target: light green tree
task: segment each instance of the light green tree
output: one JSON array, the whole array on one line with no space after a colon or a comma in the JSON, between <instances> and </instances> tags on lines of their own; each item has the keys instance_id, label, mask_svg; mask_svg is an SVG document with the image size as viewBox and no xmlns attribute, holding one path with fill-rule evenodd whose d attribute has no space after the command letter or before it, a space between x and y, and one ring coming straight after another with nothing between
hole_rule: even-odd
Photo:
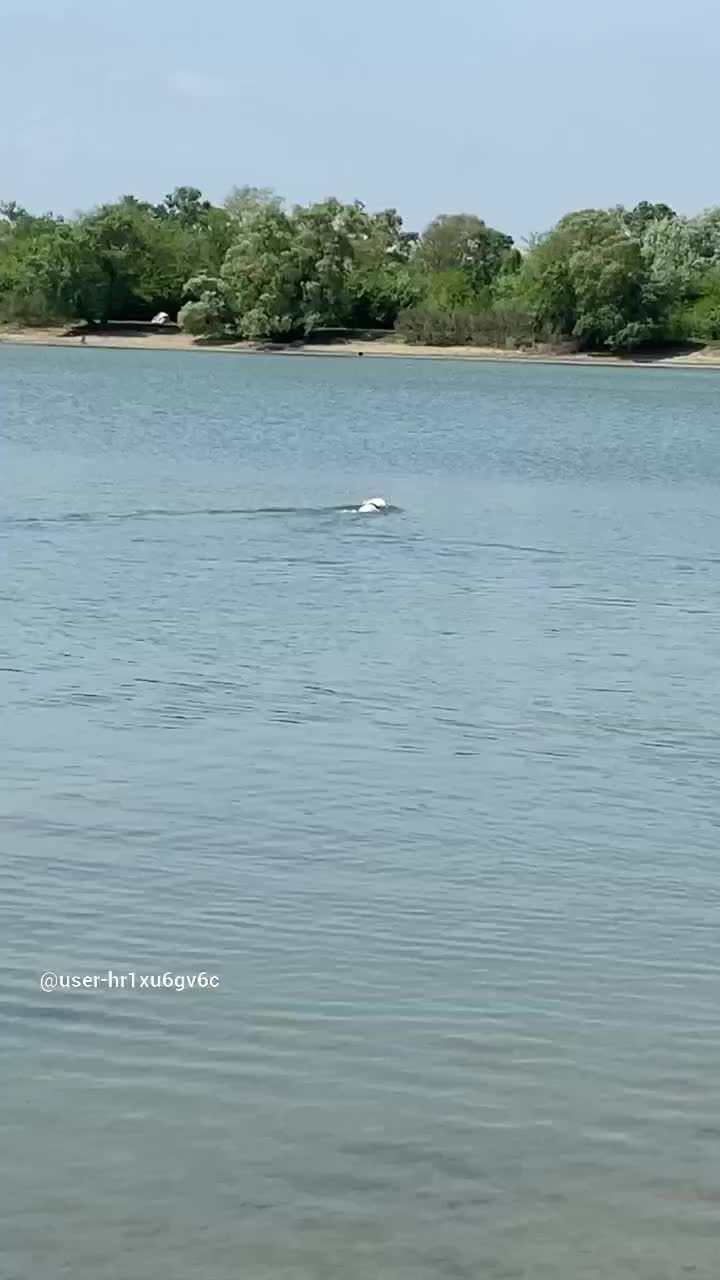
<instances>
[{"instance_id":1,"label":"light green tree","mask_svg":"<svg viewBox=\"0 0 720 1280\"><path fill-rule=\"evenodd\" d=\"M513 246L512 237L486 225L484 221L473 214L438 215L424 231L418 247L418 265L427 272L462 271L472 289L481 289L492 284L502 272L517 269L520 263L520 256Z\"/></svg>"}]
</instances>

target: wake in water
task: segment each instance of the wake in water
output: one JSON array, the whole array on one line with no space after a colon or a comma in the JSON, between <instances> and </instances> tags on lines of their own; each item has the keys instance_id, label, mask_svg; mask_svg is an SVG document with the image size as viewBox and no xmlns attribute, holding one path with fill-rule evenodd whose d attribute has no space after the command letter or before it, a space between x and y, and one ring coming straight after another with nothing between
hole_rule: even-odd
<instances>
[{"instance_id":1,"label":"wake in water","mask_svg":"<svg viewBox=\"0 0 720 1280\"><path fill-rule=\"evenodd\" d=\"M70 512L46 516L10 516L0 517L0 523L15 527L42 527L50 525L110 523L159 518L174 519L210 516L231 517L315 515L366 514L389 514L401 512L402 508L393 505L382 498L374 497L354 502L330 506L290 506L190 508L186 509L156 508L137 509L129 512Z\"/></svg>"}]
</instances>

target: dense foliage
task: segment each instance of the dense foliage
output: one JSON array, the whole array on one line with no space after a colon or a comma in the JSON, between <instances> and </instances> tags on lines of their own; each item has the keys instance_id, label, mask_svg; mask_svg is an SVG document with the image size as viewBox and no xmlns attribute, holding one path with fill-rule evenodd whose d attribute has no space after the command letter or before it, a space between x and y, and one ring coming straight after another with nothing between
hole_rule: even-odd
<instances>
[{"instance_id":1,"label":"dense foliage","mask_svg":"<svg viewBox=\"0 0 720 1280\"><path fill-rule=\"evenodd\" d=\"M157 206L130 196L67 220L48 214L36 216L14 203L0 204L0 323L45 324L69 320L100 324L123 319L148 319L159 309L176 316L187 332L212 338L291 340L325 329L397 329L409 342L525 346L541 342L587 349L631 349L650 342L720 339L720 207L688 219L661 203L573 212L519 251L510 237L473 214L440 215L419 235L407 231L394 208L371 214L361 203L345 204L335 199L293 208L267 188L235 187L221 208L213 205L194 187L179 187Z\"/></svg>"}]
</instances>

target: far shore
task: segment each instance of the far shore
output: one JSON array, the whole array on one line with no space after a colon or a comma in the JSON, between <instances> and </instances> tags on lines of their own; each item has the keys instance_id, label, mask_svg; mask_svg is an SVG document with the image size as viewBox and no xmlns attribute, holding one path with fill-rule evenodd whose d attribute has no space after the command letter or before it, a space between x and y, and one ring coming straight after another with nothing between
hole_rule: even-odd
<instances>
[{"instance_id":1,"label":"far shore","mask_svg":"<svg viewBox=\"0 0 720 1280\"><path fill-rule=\"evenodd\" d=\"M406 358L450 360L535 363L636 368L693 368L720 369L720 347L618 356L599 354L555 354L547 350L523 351L484 347L411 345L398 340L338 340L331 343L302 343L280 344L241 342L211 342L175 332L146 332L135 334L119 334L88 331L84 338L63 328L37 328L15 329L0 327L0 343L55 347L121 349L160 351L186 351L243 354L261 353L307 357L317 356L341 358L349 357Z\"/></svg>"}]
</instances>

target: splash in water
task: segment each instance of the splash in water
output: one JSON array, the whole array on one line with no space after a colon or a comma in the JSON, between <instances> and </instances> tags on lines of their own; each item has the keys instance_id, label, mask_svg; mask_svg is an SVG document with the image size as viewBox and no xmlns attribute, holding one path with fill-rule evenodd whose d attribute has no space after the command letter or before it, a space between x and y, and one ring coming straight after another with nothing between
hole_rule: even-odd
<instances>
[{"instance_id":1,"label":"splash in water","mask_svg":"<svg viewBox=\"0 0 720 1280\"><path fill-rule=\"evenodd\" d=\"M381 512L387 509L388 505L385 499L381 497L374 497L370 498L364 498L358 508L359 513L368 513Z\"/></svg>"}]
</instances>

